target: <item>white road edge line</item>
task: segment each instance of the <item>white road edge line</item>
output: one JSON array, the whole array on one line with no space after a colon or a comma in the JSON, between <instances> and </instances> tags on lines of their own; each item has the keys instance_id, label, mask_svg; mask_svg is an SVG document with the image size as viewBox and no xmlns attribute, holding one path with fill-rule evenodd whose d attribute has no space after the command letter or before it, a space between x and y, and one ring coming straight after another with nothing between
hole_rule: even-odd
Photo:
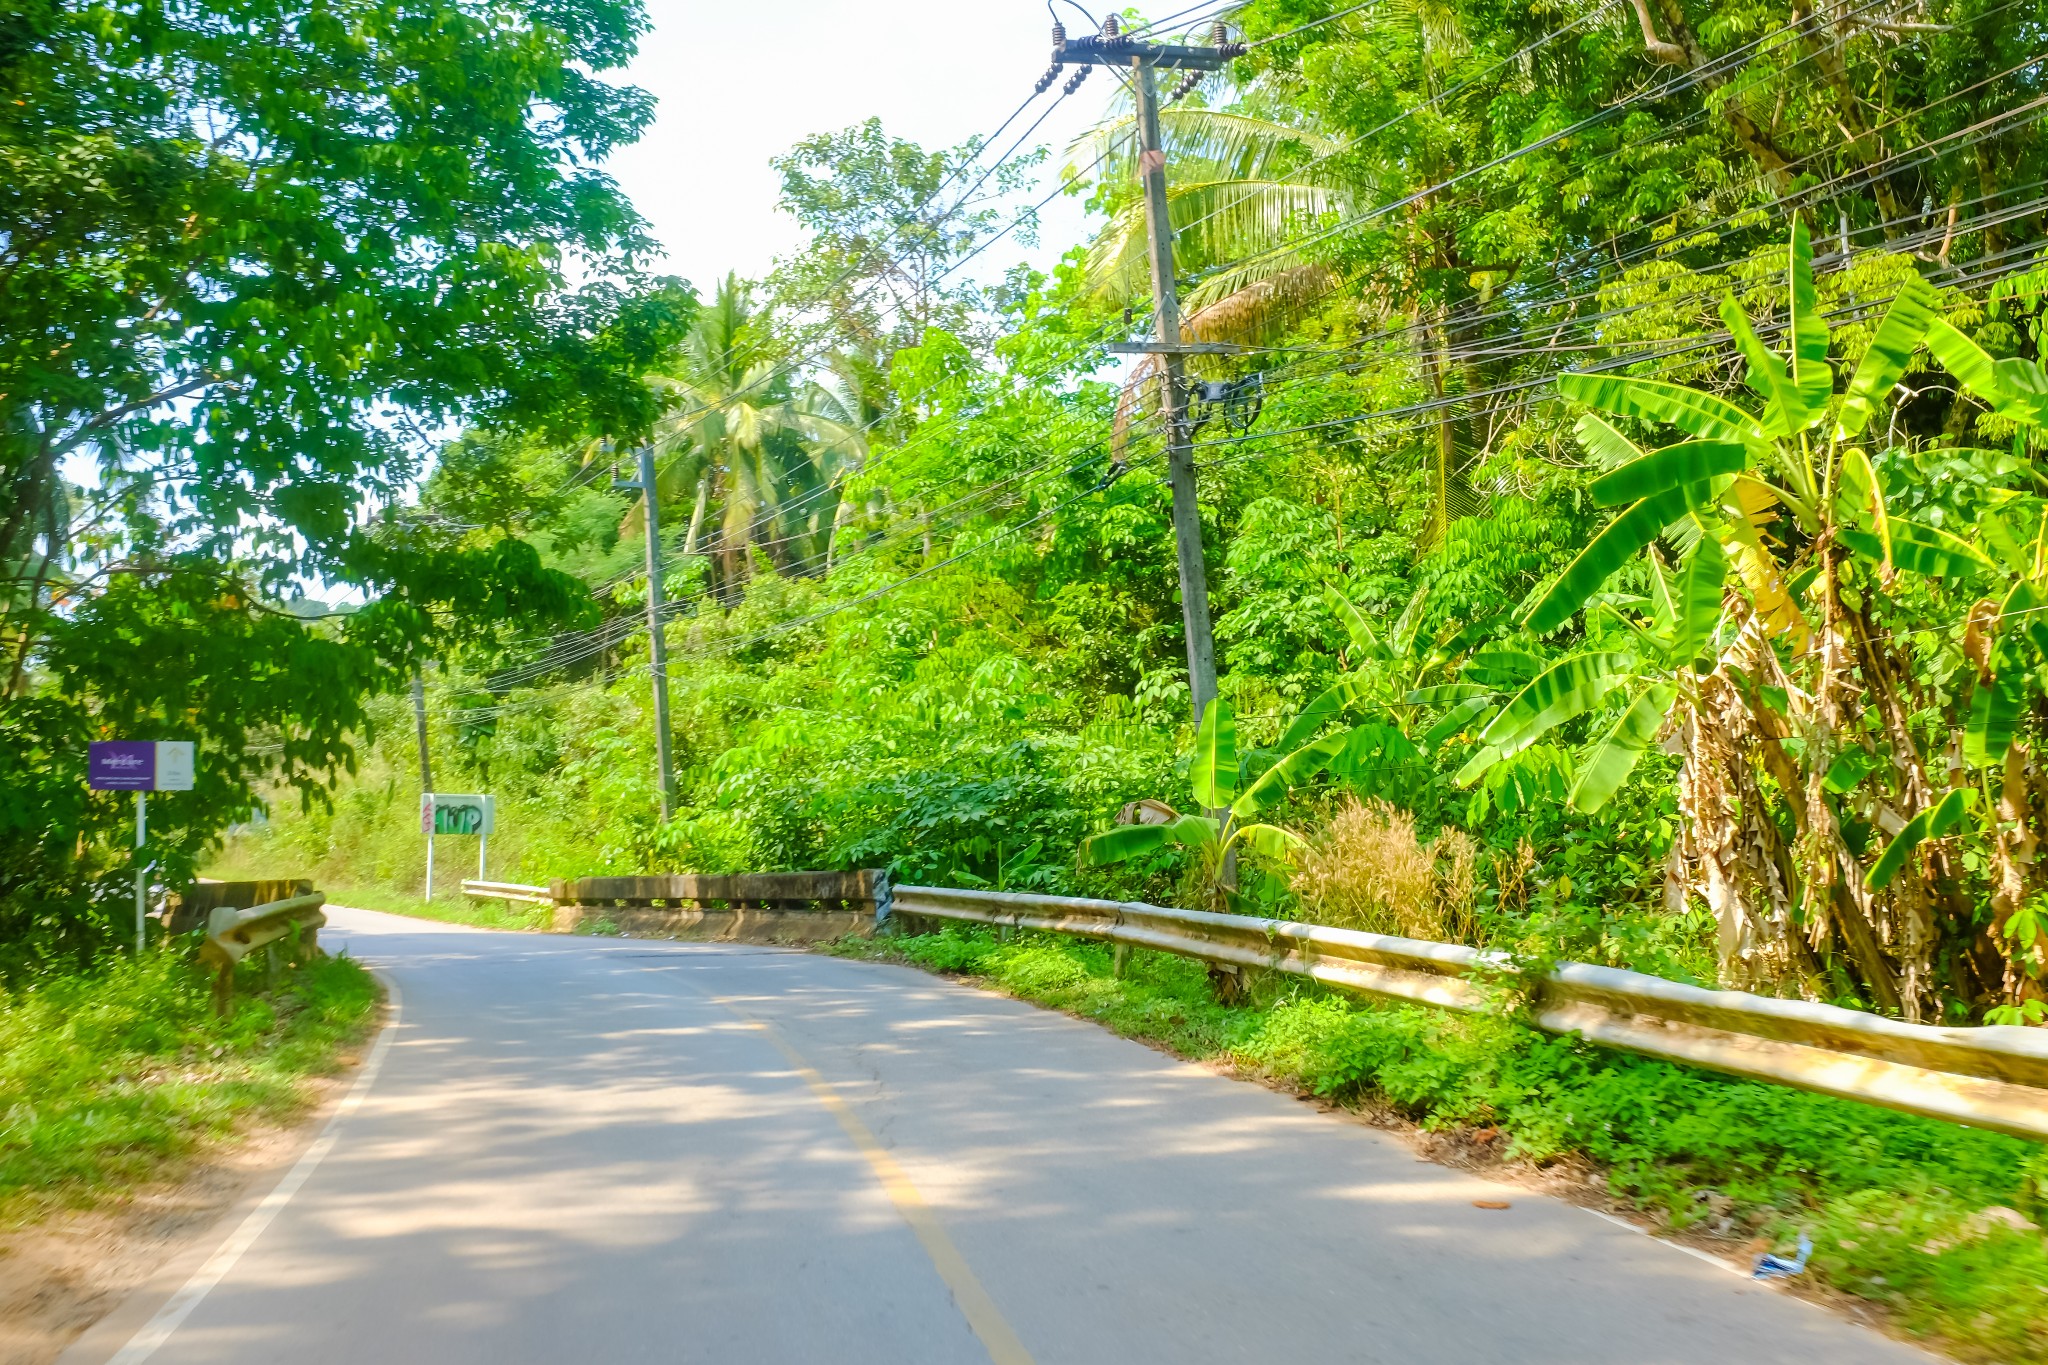
<instances>
[{"instance_id":1,"label":"white road edge line","mask_svg":"<svg viewBox=\"0 0 2048 1365\"><path fill-rule=\"evenodd\" d=\"M1686 1254L1724 1271L1748 1279L1748 1275L1737 1266L1708 1252L1665 1238L1659 1237L1636 1224L1599 1210L1586 1208L1585 1212L1644 1237L1660 1245Z\"/></svg>"},{"instance_id":2,"label":"white road edge line","mask_svg":"<svg viewBox=\"0 0 2048 1365\"><path fill-rule=\"evenodd\" d=\"M299 1190L338 1140L340 1124L361 1105L376 1077L398 1029L402 1013L402 996L395 981L384 978L392 1010L357 1078L319 1136L284 1177L244 1219L223 1244L127 1343L107 1361L107 1365L139 1365L155 1353L224 1277Z\"/></svg>"}]
</instances>

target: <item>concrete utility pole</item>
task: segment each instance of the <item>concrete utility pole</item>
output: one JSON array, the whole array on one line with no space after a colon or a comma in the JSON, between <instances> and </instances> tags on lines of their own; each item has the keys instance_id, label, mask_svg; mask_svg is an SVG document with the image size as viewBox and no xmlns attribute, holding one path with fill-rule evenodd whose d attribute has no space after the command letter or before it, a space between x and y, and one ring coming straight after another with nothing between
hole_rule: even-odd
<instances>
[{"instance_id":1,"label":"concrete utility pole","mask_svg":"<svg viewBox=\"0 0 2048 1365\"><path fill-rule=\"evenodd\" d=\"M1193 713L1197 726L1216 693L1214 649L1191 439L1184 410L1184 355L1231 353L1235 346L1184 342L1181 334L1155 71L1162 67L1186 70L1189 83L1244 52L1243 45L1226 42L1222 24L1215 27L1216 46L1202 47L1145 43L1121 37L1117 18L1109 18L1100 36L1066 40L1063 28L1055 26L1053 67L1040 82L1043 89L1066 63L1083 66L1066 86L1071 92L1092 65L1127 66L1132 70L1136 94L1140 173L1145 193L1156 341L1112 346L1112 351L1158 355L1163 370L1160 403L1165 430Z\"/></svg>"},{"instance_id":2,"label":"concrete utility pole","mask_svg":"<svg viewBox=\"0 0 2048 1365\"><path fill-rule=\"evenodd\" d=\"M417 668L411 681L411 693L416 725L416 734L422 793L430 793L434 791L430 758L429 731L423 684L423 672Z\"/></svg>"},{"instance_id":3,"label":"concrete utility pole","mask_svg":"<svg viewBox=\"0 0 2048 1365\"><path fill-rule=\"evenodd\" d=\"M645 514L646 556L648 583L646 607L649 632L655 723L656 752L662 821L672 819L674 807L674 784L671 752L666 647L662 617L663 601L663 572L652 446L642 446L638 452L638 480L629 482L613 479L614 490L638 489L642 494Z\"/></svg>"}]
</instances>

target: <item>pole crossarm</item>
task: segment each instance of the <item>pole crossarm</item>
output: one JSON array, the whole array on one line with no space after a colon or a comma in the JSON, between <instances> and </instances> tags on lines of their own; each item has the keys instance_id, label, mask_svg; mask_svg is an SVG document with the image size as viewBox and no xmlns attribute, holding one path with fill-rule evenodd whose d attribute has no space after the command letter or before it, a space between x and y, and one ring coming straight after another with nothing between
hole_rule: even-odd
<instances>
[{"instance_id":1,"label":"pole crossarm","mask_svg":"<svg viewBox=\"0 0 2048 1365\"><path fill-rule=\"evenodd\" d=\"M1117 342L1107 343L1106 350L1113 354L1206 355L1234 355L1242 353L1243 347L1233 343L1217 342L1191 342L1173 343L1156 341Z\"/></svg>"},{"instance_id":2,"label":"pole crossarm","mask_svg":"<svg viewBox=\"0 0 2048 1365\"><path fill-rule=\"evenodd\" d=\"M1153 44L1120 37L1111 38L1089 35L1066 40L1055 47L1053 57L1055 65L1102 65L1127 67L1140 60L1153 67L1210 71L1219 69L1247 50L1243 43L1227 43L1220 46L1198 46Z\"/></svg>"}]
</instances>

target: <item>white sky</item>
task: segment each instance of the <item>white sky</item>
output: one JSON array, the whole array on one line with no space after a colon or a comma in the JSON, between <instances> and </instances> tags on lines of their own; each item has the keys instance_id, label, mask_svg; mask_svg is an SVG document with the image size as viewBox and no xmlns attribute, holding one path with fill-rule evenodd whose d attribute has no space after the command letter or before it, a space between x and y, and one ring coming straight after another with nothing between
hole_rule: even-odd
<instances>
[{"instance_id":1,"label":"white sky","mask_svg":"<svg viewBox=\"0 0 2048 1365\"><path fill-rule=\"evenodd\" d=\"M658 97L658 117L643 140L614 157L609 167L668 251L667 270L690 280L705 297L729 269L756 277L799 242L795 222L775 208L778 181L768 162L808 135L839 130L877 115L887 133L935 149L991 133L1027 95L1049 62L1051 20L1043 0L879 0L861 6L832 0L646 0L653 27L623 78ZM1103 115L1116 87L1107 72L1095 71L1077 94L1065 100L1032 139L1053 149L1043 175L1057 176L1068 141ZM1021 259L1043 268L1086 231L1078 201L1062 198L1044 211L1040 247L1030 251L1006 239L987 253L987 280ZM1056 84L1006 133L996 149L1003 149L1059 95ZM1069 6L1060 6L1070 32L1086 31L1086 22Z\"/></svg>"}]
</instances>

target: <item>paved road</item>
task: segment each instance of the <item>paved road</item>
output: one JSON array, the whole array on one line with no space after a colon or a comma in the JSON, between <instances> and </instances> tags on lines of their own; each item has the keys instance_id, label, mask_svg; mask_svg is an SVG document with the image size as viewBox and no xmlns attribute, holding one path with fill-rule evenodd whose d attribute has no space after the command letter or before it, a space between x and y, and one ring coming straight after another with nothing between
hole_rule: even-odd
<instances>
[{"instance_id":1,"label":"paved road","mask_svg":"<svg viewBox=\"0 0 2048 1365\"><path fill-rule=\"evenodd\" d=\"M1209 1074L1079 1022L902 969L751 947L488 934L355 911L333 911L333 939L401 985L404 1016L379 1074L309 1179L149 1359L153 1365L634 1362L1196 1365L1203 1362L1615 1363L1887 1364L1928 1358L1590 1213L1419 1162L1393 1140L1259 1088ZM1506 1212L1473 1207L1487 1197L1511 1199Z\"/></svg>"}]
</instances>

